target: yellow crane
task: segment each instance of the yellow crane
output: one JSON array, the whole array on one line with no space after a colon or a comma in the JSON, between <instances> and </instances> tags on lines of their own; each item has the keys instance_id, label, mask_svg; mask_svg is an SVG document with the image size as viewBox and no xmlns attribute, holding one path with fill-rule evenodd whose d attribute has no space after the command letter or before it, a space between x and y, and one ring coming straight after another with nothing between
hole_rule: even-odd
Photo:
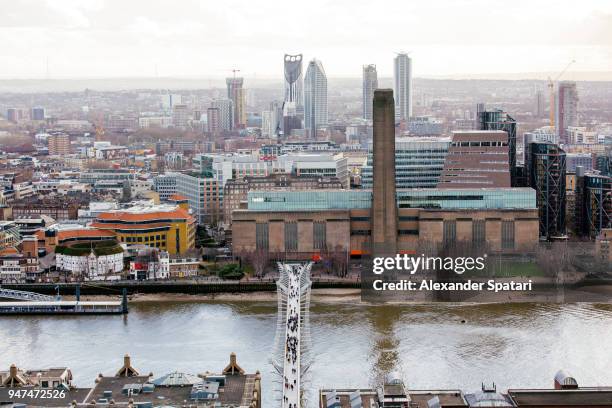
<instances>
[{"instance_id":1,"label":"yellow crane","mask_svg":"<svg viewBox=\"0 0 612 408\"><path fill-rule=\"evenodd\" d=\"M549 119L550 126L553 127L555 126L555 104L554 85L570 67L572 65L577 61L571 60L561 72L557 76L553 81L549 75L548 80L549 96L550 100Z\"/></svg>"}]
</instances>

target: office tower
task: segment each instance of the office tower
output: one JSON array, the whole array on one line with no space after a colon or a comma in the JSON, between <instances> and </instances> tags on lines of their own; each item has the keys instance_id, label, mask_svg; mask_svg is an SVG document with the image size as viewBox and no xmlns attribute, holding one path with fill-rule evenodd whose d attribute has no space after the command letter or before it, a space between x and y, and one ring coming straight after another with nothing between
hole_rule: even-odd
<instances>
[{"instance_id":1,"label":"office tower","mask_svg":"<svg viewBox=\"0 0 612 408\"><path fill-rule=\"evenodd\" d=\"M529 185L536 190L536 199L539 215L539 224L540 238L548 240L553 240L564 237L566 233L566 154L558 145L544 142L536 142L525 146L528 150L526 167L529 173Z\"/></svg>"},{"instance_id":2,"label":"office tower","mask_svg":"<svg viewBox=\"0 0 612 408\"><path fill-rule=\"evenodd\" d=\"M371 64L363 66L362 83L362 104L363 102L362 115L363 119L372 120L373 100L374 91L378 88L378 83L376 65Z\"/></svg>"},{"instance_id":3,"label":"office tower","mask_svg":"<svg viewBox=\"0 0 612 408\"><path fill-rule=\"evenodd\" d=\"M33 107L31 111L31 119L37 121L41 121L45 120L45 108L41 107Z\"/></svg>"},{"instance_id":4,"label":"office tower","mask_svg":"<svg viewBox=\"0 0 612 408\"><path fill-rule=\"evenodd\" d=\"M220 108L207 108L207 130L210 134L214 135L218 135L221 131L221 127L220 120L221 120L220 113Z\"/></svg>"},{"instance_id":5,"label":"office tower","mask_svg":"<svg viewBox=\"0 0 612 408\"><path fill-rule=\"evenodd\" d=\"M48 136L48 145L49 155L66 155L70 154L70 142L69 135L65 133L55 133Z\"/></svg>"},{"instance_id":6,"label":"office tower","mask_svg":"<svg viewBox=\"0 0 612 408\"><path fill-rule=\"evenodd\" d=\"M285 54L284 59L284 78L285 94L282 108L283 114L283 118L281 122L282 132L284 136L289 136L294 129L301 129L303 126L302 122L304 110L303 103L303 88L302 65L302 54L292 55Z\"/></svg>"},{"instance_id":7,"label":"office tower","mask_svg":"<svg viewBox=\"0 0 612 408\"><path fill-rule=\"evenodd\" d=\"M304 109L305 117L304 128L308 130L311 138L316 138L317 127L326 126L328 122L327 84L327 78L320 60L313 59L308 65L304 82Z\"/></svg>"},{"instance_id":8,"label":"office tower","mask_svg":"<svg viewBox=\"0 0 612 408\"><path fill-rule=\"evenodd\" d=\"M450 139L446 137L401 137L395 139L395 181L397 189L414 188L436 188L443 170L450 143ZM373 168L374 162L373 149L369 148L366 165L362 168L362 188L367 189L373 188Z\"/></svg>"},{"instance_id":9,"label":"office tower","mask_svg":"<svg viewBox=\"0 0 612 408\"><path fill-rule=\"evenodd\" d=\"M227 90L227 98L231 100L233 105L233 127L238 128L246 126L246 119L245 92L243 88L243 78L232 77L234 78L226 78Z\"/></svg>"},{"instance_id":10,"label":"office tower","mask_svg":"<svg viewBox=\"0 0 612 408\"><path fill-rule=\"evenodd\" d=\"M383 253L396 254L398 231L398 221L395 179L395 120L393 91L389 89L379 89L374 92L373 109L373 155L374 159L373 170L373 191L371 220L372 224L372 255Z\"/></svg>"},{"instance_id":11,"label":"office tower","mask_svg":"<svg viewBox=\"0 0 612 408\"><path fill-rule=\"evenodd\" d=\"M535 93L534 108L534 116L537 118L543 118L545 115L545 107L546 101L544 93L541 89L537 89Z\"/></svg>"},{"instance_id":12,"label":"office tower","mask_svg":"<svg viewBox=\"0 0 612 408\"><path fill-rule=\"evenodd\" d=\"M489 131L457 131L453 132L452 140L438 187L443 188L475 188L510 187L510 171L508 158L509 150L507 132L499 130Z\"/></svg>"},{"instance_id":13,"label":"office tower","mask_svg":"<svg viewBox=\"0 0 612 408\"><path fill-rule=\"evenodd\" d=\"M229 131L233 129L234 120L233 119L233 103L231 99L219 99L212 101L211 108L217 108L219 111L219 126L221 131Z\"/></svg>"},{"instance_id":14,"label":"office tower","mask_svg":"<svg viewBox=\"0 0 612 408\"><path fill-rule=\"evenodd\" d=\"M576 82L570 81L562 81L558 83L556 99L555 120L556 132L561 142L566 142L567 138L567 128L569 127L578 126L578 97L576 85Z\"/></svg>"},{"instance_id":15,"label":"office tower","mask_svg":"<svg viewBox=\"0 0 612 408\"><path fill-rule=\"evenodd\" d=\"M412 59L405 53L399 53L394 60L394 79L395 117L397 121L408 121L412 114Z\"/></svg>"},{"instance_id":16,"label":"office tower","mask_svg":"<svg viewBox=\"0 0 612 408\"><path fill-rule=\"evenodd\" d=\"M478 110L479 130L501 130L507 132L508 142L508 156L511 178L511 186L517 186L516 167L517 167L516 154L516 121L509 115L505 112L499 109L495 110L485 110L483 105L482 109L479 105Z\"/></svg>"}]
</instances>

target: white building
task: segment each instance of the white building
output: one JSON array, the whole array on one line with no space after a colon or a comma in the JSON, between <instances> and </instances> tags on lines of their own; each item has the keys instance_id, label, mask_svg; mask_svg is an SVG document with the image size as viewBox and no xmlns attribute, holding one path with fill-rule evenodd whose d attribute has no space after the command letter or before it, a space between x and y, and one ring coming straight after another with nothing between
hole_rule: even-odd
<instances>
[{"instance_id":1,"label":"white building","mask_svg":"<svg viewBox=\"0 0 612 408\"><path fill-rule=\"evenodd\" d=\"M327 78L324 70L321 61L313 59L308 65L304 81L304 128L309 130L309 136L315 139L317 128L328 125L328 105Z\"/></svg>"},{"instance_id":2,"label":"white building","mask_svg":"<svg viewBox=\"0 0 612 408\"><path fill-rule=\"evenodd\" d=\"M115 275L122 272L124 267L124 255L123 250L118 250L111 254L97 256L93 250L88 254L80 255L69 255L56 252L56 269L60 271L68 271L75 275L84 277L87 280L95 280L116 279Z\"/></svg>"},{"instance_id":3,"label":"white building","mask_svg":"<svg viewBox=\"0 0 612 408\"><path fill-rule=\"evenodd\" d=\"M172 124L172 116L143 116L139 118L139 128L169 128Z\"/></svg>"},{"instance_id":4,"label":"white building","mask_svg":"<svg viewBox=\"0 0 612 408\"><path fill-rule=\"evenodd\" d=\"M569 126L566 130L566 137L567 143L572 144L594 144L598 143L598 136L597 132L592 131L588 131L586 127Z\"/></svg>"},{"instance_id":5,"label":"white building","mask_svg":"<svg viewBox=\"0 0 612 408\"><path fill-rule=\"evenodd\" d=\"M394 90L395 110L396 120L400 121L402 120L407 121L412 115L412 102L413 98L412 89L412 59L405 53L399 53L394 60Z\"/></svg>"}]
</instances>

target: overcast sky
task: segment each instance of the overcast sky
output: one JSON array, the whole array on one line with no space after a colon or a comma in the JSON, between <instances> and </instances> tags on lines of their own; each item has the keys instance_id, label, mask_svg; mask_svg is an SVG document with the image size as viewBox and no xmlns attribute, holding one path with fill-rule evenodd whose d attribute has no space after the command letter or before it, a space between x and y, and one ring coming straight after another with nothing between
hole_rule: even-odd
<instances>
[{"instance_id":1,"label":"overcast sky","mask_svg":"<svg viewBox=\"0 0 612 408\"><path fill-rule=\"evenodd\" d=\"M397 0L306 0L300 1L238 0L0 0L0 78L45 78L48 60L50 78L75 78L141 76L221 77L231 75L231 69L240 69L244 77L281 78L283 53L303 53L305 59L317 58L322 61L328 76L360 76L362 64L376 63L380 76L391 76L394 51L409 51L414 59L414 76L428 76L485 73L511 73L561 70L573 58L578 62L571 69L579 71L612 71L612 0Z\"/></svg>"}]
</instances>

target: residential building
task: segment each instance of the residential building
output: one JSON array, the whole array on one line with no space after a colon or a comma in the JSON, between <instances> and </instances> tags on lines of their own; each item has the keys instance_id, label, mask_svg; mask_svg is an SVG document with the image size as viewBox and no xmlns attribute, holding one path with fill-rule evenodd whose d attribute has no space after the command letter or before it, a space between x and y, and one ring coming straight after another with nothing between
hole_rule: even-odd
<instances>
[{"instance_id":1,"label":"residential building","mask_svg":"<svg viewBox=\"0 0 612 408\"><path fill-rule=\"evenodd\" d=\"M413 92L412 89L412 59L405 53L398 53L394 60L394 90L395 112L395 121L408 121L412 115Z\"/></svg>"},{"instance_id":2,"label":"residential building","mask_svg":"<svg viewBox=\"0 0 612 408\"><path fill-rule=\"evenodd\" d=\"M567 128L578 126L578 96L576 82L570 81L560 81L557 86L556 98L555 123L556 132L561 142L568 143L568 137Z\"/></svg>"},{"instance_id":3,"label":"residential building","mask_svg":"<svg viewBox=\"0 0 612 408\"><path fill-rule=\"evenodd\" d=\"M237 128L241 128L245 127L247 122L246 107L245 92L243 87L244 78L234 77L232 78L226 78L227 90L227 98L232 101L233 111L233 127Z\"/></svg>"},{"instance_id":4,"label":"residential building","mask_svg":"<svg viewBox=\"0 0 612 408\"><path fill-rule=\"evenodd\" d=\"M303 78L302 69L302 54L294 55L284 54L284 81L285 93L283 105L283 134L286 136L290 135L293 129L301 129L304 112Z\"/></svg>"},{"instance_id":5,"label":"residential building","mask_svg":"<svg viewBox=\"0 0 612 408\"><path fill-rule=\"evenodd\" d=\"M212 101L211 108L218 110L218 127L220 131L229 131L233 129L235 121L234 118L234 112L233 103L231 99L217 99ZM215 111L211 112L214 120Z\"/></svg>"},{"instance_id":6,"label":"residential building","mask_svg":"<svg viewBox=\"0 0 612 408\"><path fill-rule=\"evenodd\" d=\"M371 64L369 65L364 65L362 69L362 118L368 120L372 120L373 102L374 92L378 87L378 79L377 74L376 65Z\"/></svg>"},{"instance_id":7,"label":"residential building","mask_svg":"<svg viewBox=\"0 0 612 408\"><path fill-rule=\"evenodd\" d=\"M70 138L67 133L59 132L56 132L49 134L47 139L48 145L49 155L56 156L61 156L70 154Z\"/></svg>"},{"instance_id":8,"label":"residential building","mask_svg":"<svg viewBox=\"0 0 612 408\"><path fill-rule=\"evenodd\" d=\"M328 105L327 82L327 78L323 67L321 61L314 59L308 64L304 81L304 128L308 130L311 139L316 139L317 133L317 128L328 125Z\"/></svg>"}]
</instances>

